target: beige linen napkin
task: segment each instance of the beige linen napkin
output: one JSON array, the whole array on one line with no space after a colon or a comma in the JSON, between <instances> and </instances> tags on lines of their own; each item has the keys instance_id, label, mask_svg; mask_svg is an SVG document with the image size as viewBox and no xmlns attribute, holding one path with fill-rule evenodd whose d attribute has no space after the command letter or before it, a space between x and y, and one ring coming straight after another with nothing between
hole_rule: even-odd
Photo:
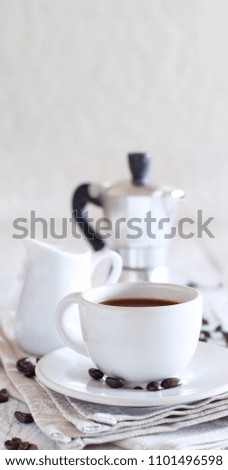
<instances>
[{"instance_id":1,"label":"beige linen napkin","mask_svg":"<svg viewBox=\"0 0 228 470\"><path fill-rule=\"evenodd\" d=\"M0 357L8 378L8 385L11 389L12 395L26 404L32 414L36 424L42 433L47 436L47 442L53 441L53 448L66 449L70 448L81 449L89 445L104 445L108 443L117 443L119 448L147 448L151 449L168 448L195 448L225 448L228 444L228 393L190 404L166 407L134 408L99 405L72 399L59 394L48 389L41 384L37 380L24 377L16 368L16 361L25 354L17 348L13 333L14 316L13 312L8 312L1 319Z\"/></svg>"},{"instance_id":2,"label":"beige linen napkin","mask_svg":"<svg viewBox=\"0 0 228 470\"><path fill-rule=\"evenodd\" d=\"M42 433L34 423L27 425L25 425L16 420L14 413L16 411L29 412L28 408L24 402L23 398L6 374L1 364L0 365L0 389L4 388L8 390L10 398L7 402L0 404L0 450L5 450L4 442L13 437L20 437L24 441L28 441L32 443L38 444L39 449L55 449L57 448L52 439L49 439L46 433Z\"/></svg>"},{"instance_id":3,"label":"beige linen napkin","mask_svg":"<svg viewBox=\"0 0 228 470\"><path fill-rule=\"evenodd\" d=\"M150 435L137 438L139 437L134 438L134 449L139 450L143 449L150 450L163 450L174 449L179 450L196 449L198 450L227 449L228 445L228 418L221 419L211 422L210 421L204 424L198 424L198 426L182 428L181 431L175 431L162 433L153 435L153 440ZM123 449L132 449L132 439L126 439L118 443Z\"/></svg>"}]
</instances>

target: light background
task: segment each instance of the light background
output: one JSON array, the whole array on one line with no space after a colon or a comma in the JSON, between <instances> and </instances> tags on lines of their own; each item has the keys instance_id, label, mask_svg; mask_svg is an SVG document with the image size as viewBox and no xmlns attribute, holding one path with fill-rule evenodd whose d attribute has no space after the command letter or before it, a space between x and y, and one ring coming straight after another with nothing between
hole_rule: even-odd
<instances>
[{"instance_id":1,"label":"light background","mask_svg":"<svg viewBox=\"0 0 228 470\"><path fill-rule=\"evenodd\" d=\"M227 26L228 0L83 0L0 0L0 148L1 226L12 230L12 220L16 217L28 217L31 209L36 210L38 216L59 218L70 215L70 200L74 187L85 181L97 182L107 180L116 181L129 177L125 156L128 151L149 150L154 157L150 181L173 184L186 190L190 209L202 209L209 215L216 217L216 225L223 228L223 246L226 246L228 167L228 30ZM209 240L212 251L216 256L215 242ZM216 247L222 247L218 236Z\"/></svg>"}]
</instances>

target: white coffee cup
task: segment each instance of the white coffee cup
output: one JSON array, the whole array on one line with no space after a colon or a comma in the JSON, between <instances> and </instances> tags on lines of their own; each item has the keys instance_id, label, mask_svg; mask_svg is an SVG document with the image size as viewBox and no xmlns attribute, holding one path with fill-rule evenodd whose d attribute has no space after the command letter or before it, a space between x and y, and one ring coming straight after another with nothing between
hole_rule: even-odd
<instances>
[{"instance_id":1,"label":"white coffee cup","mask_svg":"<svg viewBox=\"0 0 228 470\"><path fill-rule=\"evenodd\" d=\"M202 297L196 290L182 285L150 283L143 283L123 283L95 288L80 295L76 294L69 295L62 300L56 312L56 320L57 328L65 343L76 351L89 356L97 367L109 376L122 378L132 386L143 383L175 376L180 377L183 371L192 358L198 343L202 319ZM119 298L158 298L179 302L171 305L134 307L104 305L100 303L106 300ZM75 326L75 319L79 309L82 338ZM74 303L78 304L79 308L69 312L68 307Z\"/></svg>"}]
</instances>

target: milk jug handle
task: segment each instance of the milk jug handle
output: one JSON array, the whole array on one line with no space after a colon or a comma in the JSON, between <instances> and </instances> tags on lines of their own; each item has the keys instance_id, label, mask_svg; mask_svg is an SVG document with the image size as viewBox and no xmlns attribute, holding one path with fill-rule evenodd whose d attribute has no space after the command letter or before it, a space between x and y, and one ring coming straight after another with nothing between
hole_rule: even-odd
<instances>
[{"instance_id":1,"label":"milk jug handle","mask_svg":"<svg viewBox=\"0 0 228 470\"><path fill-rule=\"evenodd\" d=\"M103 241L89 223L87 219L86 211L85 210L88 203L91 203L102 208L103 206L102 200L100 196L95 197L90 195L90 190L91 184L86 183L81 185L77 187L73 195L72 204L73 211L73 215L77 224L79 228L91 245L94 251L98 251L104 248L105 244Z\"/></svg>"},{"instance_id":2,"label":"milk jug handle","mask_svg":"<svg viewBox=\"0 0 228 470\"><path fill-rule=\"evenodd\" d=\"M119 254L112 250L106 248L98 252L92 254L92 266L91 279L96 268L101 262L105 260L109 260L111 263L111 268L108 273L105 282L105 284L111 284L116 283L119 279L121 274L122 268L122 260Z\"/></svg>"}]
</instances>

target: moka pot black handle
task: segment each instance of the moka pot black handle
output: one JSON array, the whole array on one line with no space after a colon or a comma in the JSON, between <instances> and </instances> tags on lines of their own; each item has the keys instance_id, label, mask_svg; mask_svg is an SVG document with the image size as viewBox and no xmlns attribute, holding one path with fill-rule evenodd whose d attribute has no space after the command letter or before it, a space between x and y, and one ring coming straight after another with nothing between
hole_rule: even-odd
<instances>
[{"instance_id":1,"label":"moka pot black handle","mask_svg":"<svg viewBox=\"0 0 228 470\"><path fill-rule=\"evenodd\" d=\"M91 197L89 189L92 184L86 183L77 187L73 195L72 201L73 215L77 224L79 228L94 250L94 251L98 251L104 248L105 244L103 241L90 224L87 219L86 208L87 204L90 203L103 208L103 205L101 197Z\"/></svg>"}]
</instances>

